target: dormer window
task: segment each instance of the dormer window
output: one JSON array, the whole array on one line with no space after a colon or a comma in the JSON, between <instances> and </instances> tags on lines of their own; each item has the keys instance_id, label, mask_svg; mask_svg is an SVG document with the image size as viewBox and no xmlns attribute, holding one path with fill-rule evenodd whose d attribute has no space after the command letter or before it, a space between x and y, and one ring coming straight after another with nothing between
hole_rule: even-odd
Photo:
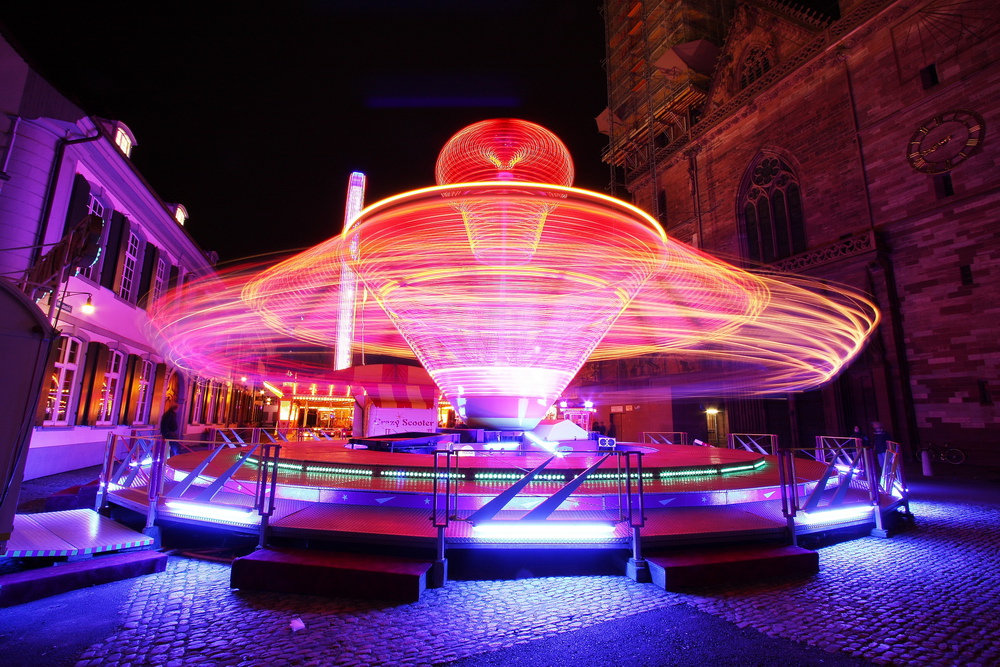
<instances>
[{"instance_id":1,"label":"dormer window","mask_svg":"<svg viewBox=\"0 0 1000 667\"><path fill-rule=\"evenodd\" d=\"M172 204L168 206L172 212L175 219L181 226L184 226L189 215L184 206L180 204Z\"/></svg>"},{"instance_id":2,"label":"dormer window","mask_svg":"<svg viewBox=\"0 0 1000 667\"><path fill-rule=\"evenodd\" d=\"M119 129L117 132L115 140L116 143L126 156L130 156L132 148L132 144L131 140L123 130Z\"/></svg>"},{"instance_id":3,"label":"dormer window","mask_svg":"<svg viewBox=\"0 0 1000 667\"><path fill-rule=\"evenodd\" d=\"M130 157L133 148L137 143L134 136L127 126L123 123L117 122L114 129L114 140L116 144L126 157Z\"/></svg>"}]
</instances>

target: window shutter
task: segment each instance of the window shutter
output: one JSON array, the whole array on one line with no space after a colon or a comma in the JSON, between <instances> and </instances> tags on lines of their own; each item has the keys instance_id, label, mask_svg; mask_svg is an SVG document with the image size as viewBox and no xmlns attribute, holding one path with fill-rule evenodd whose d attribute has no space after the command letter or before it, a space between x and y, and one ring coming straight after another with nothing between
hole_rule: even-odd
<instances>
[{"instance_id":1,"label":"window shutter","mask_svg":"<svg viewBox=\"0 0 1000 667\"><path fill-rule=\"evenodd\" d=\"M127 359L124 380L122 400L119 408L117 423L131 425L131 420L129 416L135 409L138 398L140 382L139 374L141 369L141 359L138 355L130 354Z\"/></svg>"},{"instance_id":2,"label":"window shutter","mask_svg":"<svg viewBox=\"0 0 1000 667\"><path fill-rule=\"evenodd\" d=\"M114 211L112 215L105 249L106 255L103 265L100 283L102 287L117 291L117 286L120 282L121 268L125 249L122 242L123 234L127 244L129 224L122 212Z\"/></svg>"},{"instance_id":3,"label":"window shutter","mask_svg":"<svg viewBox=\"0 0 1000 667\"><path fill-rule=\"evenodd\" d=\"M151 243L146 243L145 250L143 254L143 261L138 293L137 305L144 309L148 308L153 278L159 256L159 249Z\"/></svg>"},{"instance_id":4,"label":"window shutter","mask_svg":"<svg viewBox=\"0 0 1000 667\"><path fill-rule=\"evenodd\" d=\"M86 178L80 174L76 174L74 181L63 232L64 237L71 230L88 214L88 208L90 197L90 185Z\"/></svg>"},{"instance_id":5,"label":"window shutter","mask_svg":"<svg viewBox=\"0 0 1000 667\"><path fill-rule=\"evenodd\" d=\"M90 342L87 347L82 380L82 392L78 406L76 424L81 425L92 425L97 419L103 392L102 382L107 368L109 353L109 348L104 344L97 342Z\"/></svg>"},{"instance_id":6,"label":"window shutter","mask_svg":"<svg viewBox=\"0 0 1000 667\"><path fill-rule=\"evenodd\" d=\"M168 289L172 290L179 286L178 285L180 272L180 267L172 265L169 269L169 276Z\"/></svg>"},{"instance_id":7,"label":"window shutter","mask_svg":"<svg viewBox=\"0 0 1000 667\"><path fill-rule=\"evenodd\" d=\"M164 363L156 364L154 379L151 388L151 404L149 420L150 424L159 424L163 413L166 383L167 367Z\"/></svg>"}]
</instances>

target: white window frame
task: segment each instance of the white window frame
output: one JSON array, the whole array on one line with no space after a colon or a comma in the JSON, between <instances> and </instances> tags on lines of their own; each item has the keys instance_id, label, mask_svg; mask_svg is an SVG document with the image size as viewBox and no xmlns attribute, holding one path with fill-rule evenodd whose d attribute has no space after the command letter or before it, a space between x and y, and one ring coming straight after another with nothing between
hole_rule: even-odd
<instances>
[{"instance_id":1,"label":"white window frame","mask_svg":"<svg viewBox=\"0 0 1000 667\"><path fill-rule=\"evenodd\" d=\"M161 256L157 260L157 264L154 276L152 291L152 302L154 303L164 294L168 278L167 273L167 263Z\"/></svg>"},{"instance_id":2,"label":"white window frame","mask_svg":"<svg viewBox=\"0 0 1000 667\"><path fill-rule=\"evenodd\" d=\"M137 273L140 249L140 240L138 236L135 232L130 230L123 263L121 280L119 290L119 296L129 302L133 302L132 293L136 288L138 277Z\"/></svg>"},{"instance_id":3,"label":"white window frame","mask_svg":"<svg viewBox=\"0 0 1000 667\"><path fill-rule=\"evenodd\" d=\"M122 375L125 365L125 354L114 350L109 351L108 363L104 375L101 392L101 397L97 416L95 420L95 425L100 426L114 425L118 404L121 394L121 383Z\"/></svg>"},{"instance_id":4,"label":"white window frame","mask_svg":"<svg viewBox=\"0 0 1000 667\"><path fill-rule=\"evenodd\" d=\"M76 401L78 390L78 373L83 352L83 342L79 339L68 336L61 336L59 343L59 350L50 381L47 399L46 415L42 422L44 426L67 426L71 424L72 409Z\"/></svg>"},{"instance_id":5,"label":"white window frame","mask_svg":"<svg viewBox=\"0 0 1000 667\"><path fill-rule=\"evenodd\" d=\"M134 425L148 425L152 399L154 373L155 375L155 365L151 360L140 359L140 365L139 372L137 376L138 387L135 411L132 423Z\"/></svg>"}]
</instances>

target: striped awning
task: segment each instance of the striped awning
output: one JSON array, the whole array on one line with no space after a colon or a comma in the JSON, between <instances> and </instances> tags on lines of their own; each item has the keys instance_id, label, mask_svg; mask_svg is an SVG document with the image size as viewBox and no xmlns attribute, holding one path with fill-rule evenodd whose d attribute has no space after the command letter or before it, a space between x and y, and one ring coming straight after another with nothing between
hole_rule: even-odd
<instances>
[{"instance_id":1,"label":"striped awning","mask_svg":"<svg viewBox=\"0 0 1000 667\"><path fill-rule=\"evenodd\" d=\"M349 384L355 396L379 407L395 408L432 409L440 392L427 372L422 367L393 364L372 364L344 369L333 374L334 380Z\"/></svg>"},{"instance_id":2,"label":"striped awning","mask_svg":"<svg viewBox=\"0 0 1000 667\"><path fill-rule=\"evenodd\" d=\"M386 384L365 385L365 393L369 401L377 407L386 408L396 408L433 409L438 392L437 386Z\"/></svg>"}]
</instances>

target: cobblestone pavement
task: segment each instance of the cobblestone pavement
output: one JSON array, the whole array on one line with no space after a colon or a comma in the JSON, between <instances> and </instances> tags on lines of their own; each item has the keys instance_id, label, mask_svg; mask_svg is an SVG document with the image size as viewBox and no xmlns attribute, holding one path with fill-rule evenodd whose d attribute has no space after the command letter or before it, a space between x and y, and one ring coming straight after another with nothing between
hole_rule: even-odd
<instances>
[{"instance_id":1,"label":"cobblestone pavement","mask_svg":"<svg viewBox=\"0 0 1000 667\"><path fill-rule=\"evenodd\" d=\"M867 537L820 548L821 571L816 577L699 590L696 594L668 593L649 584L637 584L624 577L587 576L497 581L450 581L445 588L426 591L418 603L406 604L230 590L228 565L172 556L167 572L129 581L116 632L78 654L78 667L142 665L421 665L482 658L526 644L581 635L610 621L654 613L680 605L705 612L734 626L814 647L820 655L885 665L1000 665L1000 614L996 602L1000 584L1000 504L973 500L951 501L913 500L915 525L889 539ZM799 664L777 653L772 662L734 662L725 664ZM650 656L638 664L684 664ZM833 660L807 664L846 664Z\"/></svg>"}]
</instances>

